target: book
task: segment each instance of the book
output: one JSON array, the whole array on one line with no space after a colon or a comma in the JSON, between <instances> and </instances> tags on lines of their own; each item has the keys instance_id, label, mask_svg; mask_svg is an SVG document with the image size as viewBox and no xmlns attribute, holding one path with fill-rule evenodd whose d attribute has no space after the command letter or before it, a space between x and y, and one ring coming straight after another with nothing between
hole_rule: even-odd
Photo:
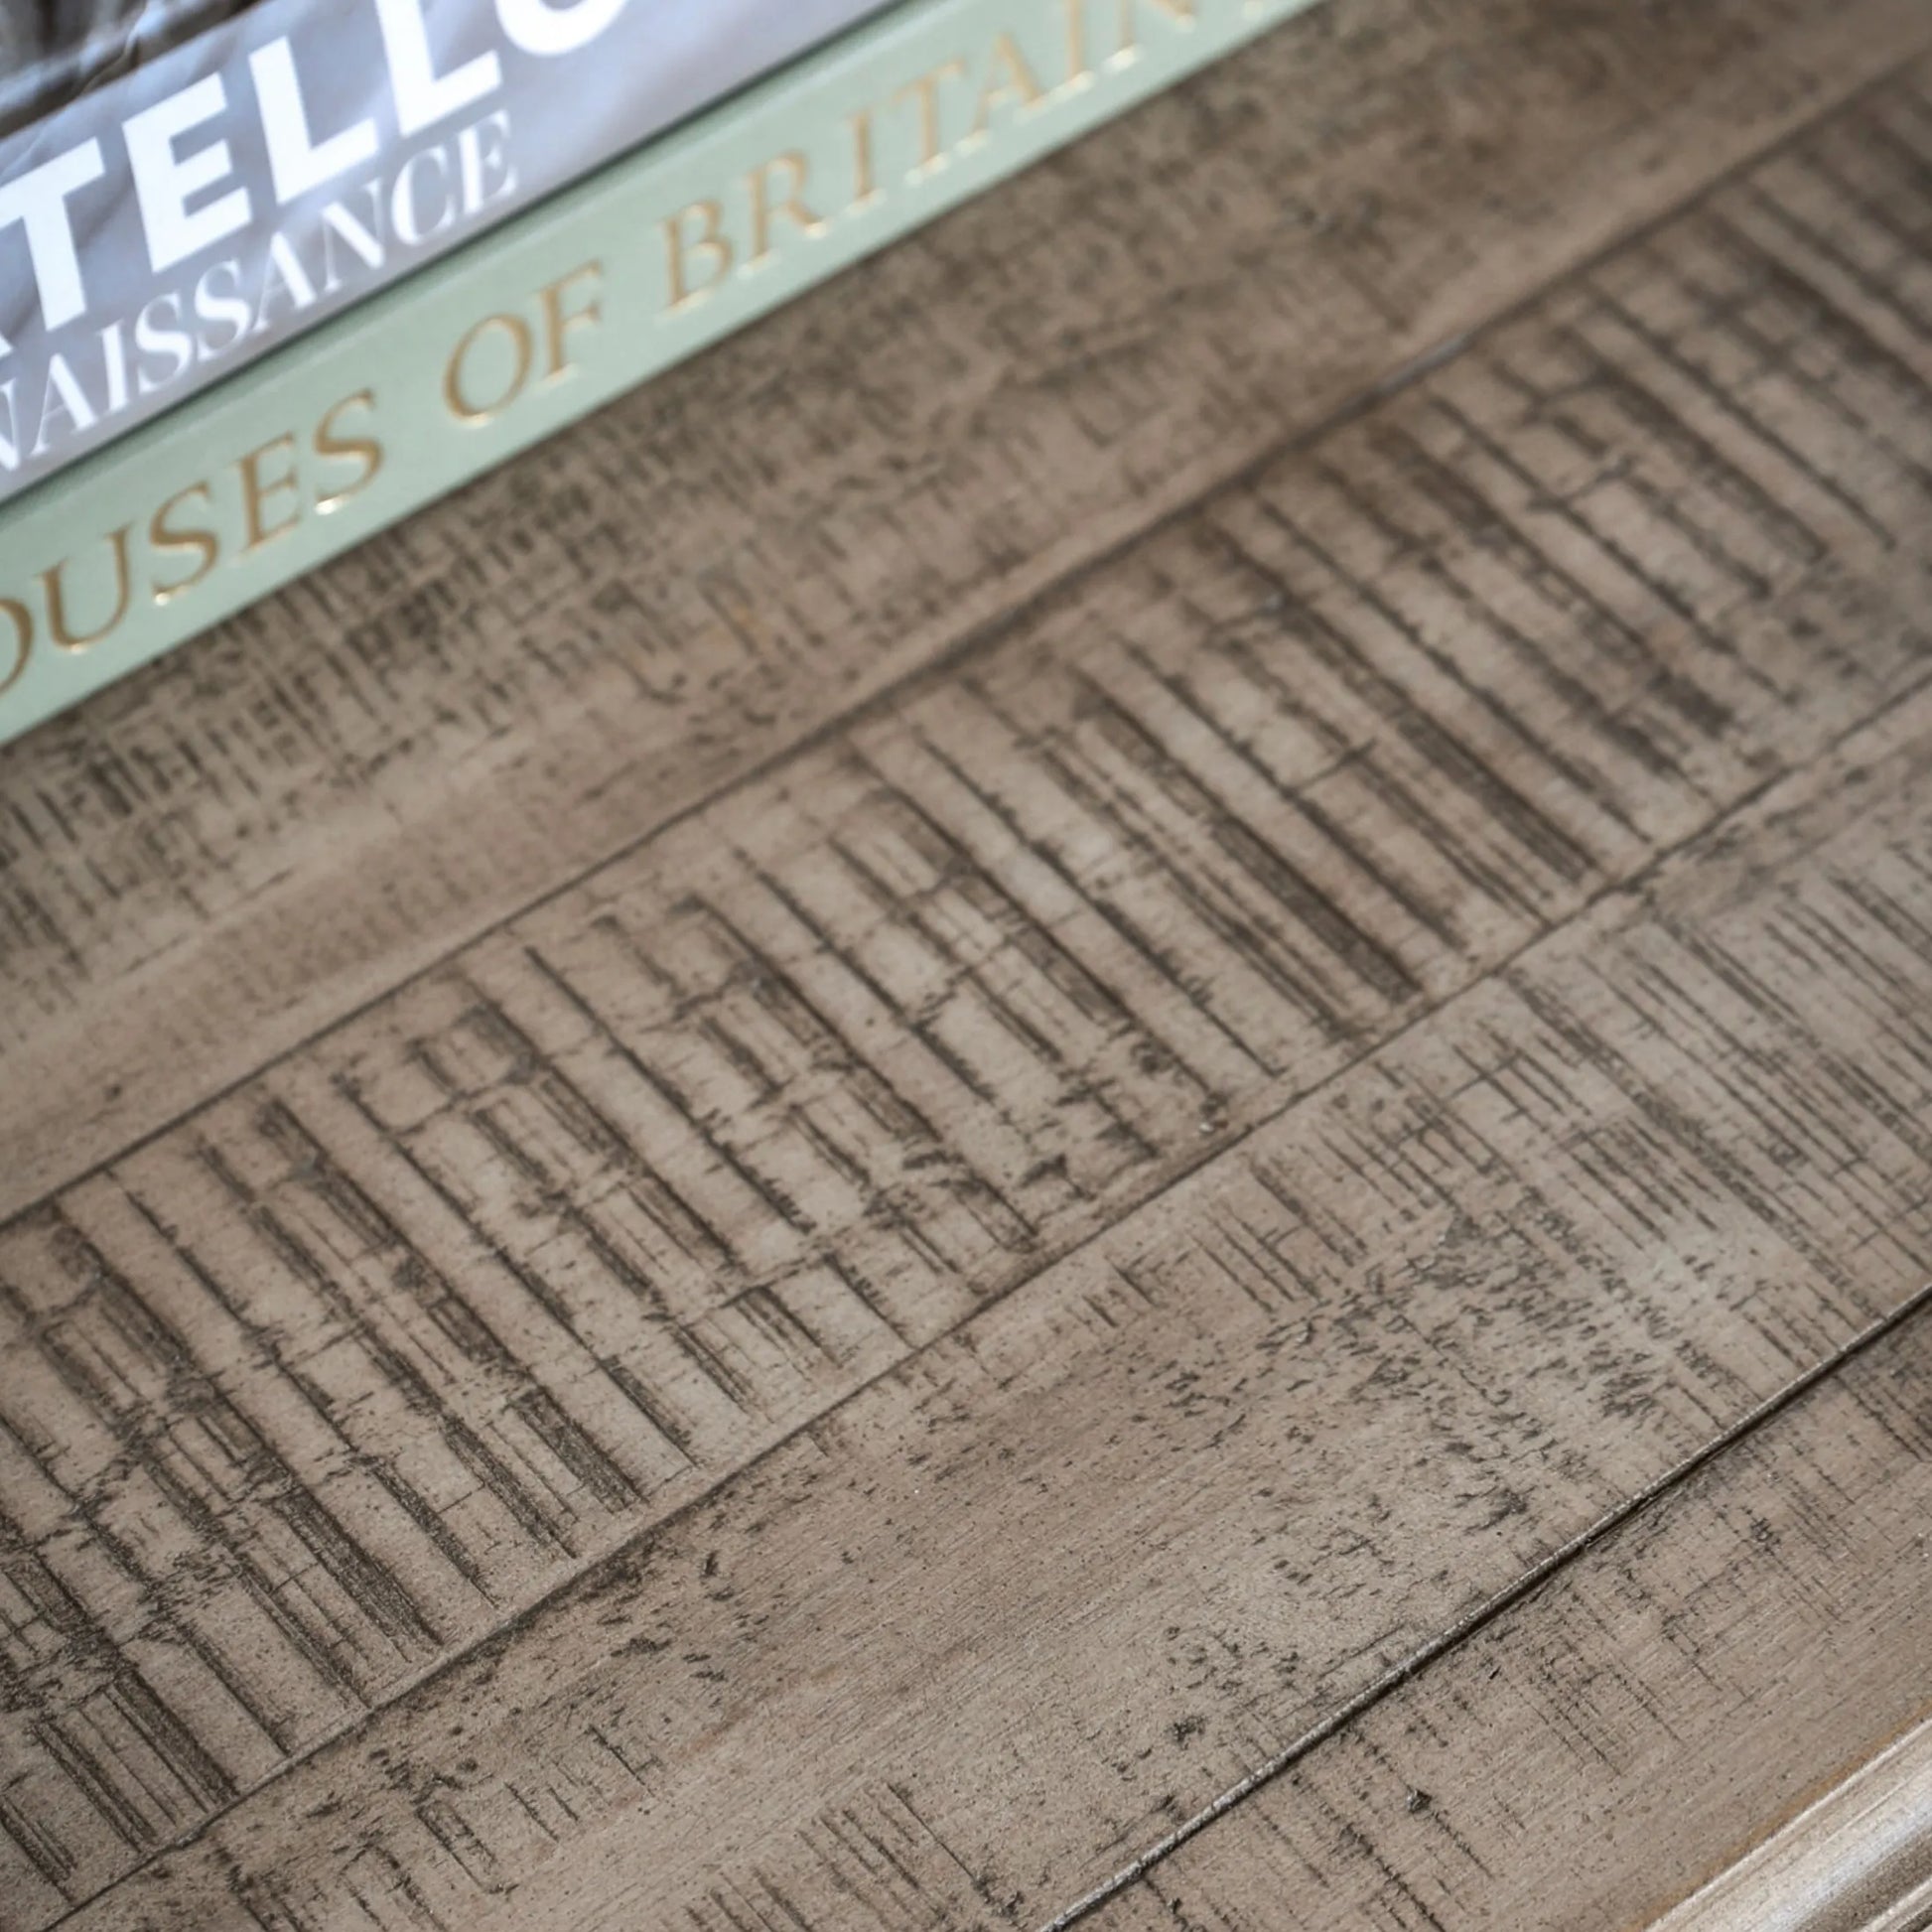
<instances>
[{"instance_id":1,"label":"book","mask_svg":"<svg viewBox=\"0 0 1932 1932\"><path fill-rule=\"evenodd\" d=\"M9 38L23 41L43 18L44 44L17 54L0 90L0 502L157 414L882 8L883 0L157 0L99 24L55 0L0 0Z\"/></svg>"},{"instance_id":2,"label":"book","mask_svg":"<svg viewBox=\"0 0 1932 1932\"><path fill-rule=\"evenodd\" d=\"M0 739L9 738L863 257L1307 6L1311 0L906 0L751 90L430 267L59 476L0 511Z\"/></svg>"}]
</instances>

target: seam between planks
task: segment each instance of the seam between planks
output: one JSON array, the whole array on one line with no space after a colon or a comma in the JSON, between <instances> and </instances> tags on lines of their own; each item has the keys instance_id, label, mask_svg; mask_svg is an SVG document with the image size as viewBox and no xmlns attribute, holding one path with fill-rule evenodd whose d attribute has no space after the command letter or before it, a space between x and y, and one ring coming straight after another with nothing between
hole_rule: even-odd
<instances>
[{"instance_id":1,"label":"seam between planks","mask_svg":"<svg viewBox=\"0 0 1932 1932\"><path fill-rule=\"evenodd\" d=\"M190 1829L154 1846L113 1879L74 1901L47 1926L54 1932L169 1856L197 1844L221 1821L332 1748L366 1732L379 1719L457 1670L513 1641L548 1610L713 1504L718 1493L769 1463L835 1415L930 1355L948 1339L1110 1234L1111 1221L1037 1261L917 1347L808 1416L671 1510L542 1591L506 1620L444 1652L418 1675L397 1681L389 1694L281 1761L271 1773L237 1790ZM1095 1909L1336 1729L1539 1587L1581 1553L1932 1303L1930 1283L1618 1507L1604 1515L1296 1741L1039 1930L1057 1932ZM1834 735L1805 765L1768 774L1720 813L1657 852L1632 875L1602 884L1557 923L1526 936L1473 985L1501 976L1618 896L1637 897L1661 870L1893 713L1932 689L1931 669L1882 707ZM1353 1052L1321 1079L1289 1095L1229 1141L1211 1141L1132 1205L1138 1215L1212 1164L1266 1133L1281 1118L1325 1092L1417 1030L1437 1023L1446 1008L1471 990L1465 987Z\"/></svg>"},{"instance_id":2,"label":"seam between planks","mask_svg":"<svg viewBox=\"0 0 1932 1932\"><path fill-rule=\"evenodd\" d=\"M1409 1682L1535 1593L1605 1539L1654 1506L1872 1347L1932 1309L1932 1282L1897 1308L1874 1320L1833 1354L1798 1376L1700 1449L1554 1551L1512 1584L1416 1651L1098 1885L1039 1927L1039 1932L1065 1932L1146 1876L1153 1868Z\"/></svg>"}]
</instances>

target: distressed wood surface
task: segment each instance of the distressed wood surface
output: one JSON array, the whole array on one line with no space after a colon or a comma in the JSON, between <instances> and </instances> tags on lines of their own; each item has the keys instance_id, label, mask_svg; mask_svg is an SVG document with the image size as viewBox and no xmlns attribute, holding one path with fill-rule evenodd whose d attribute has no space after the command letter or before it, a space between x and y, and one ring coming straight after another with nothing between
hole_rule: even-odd
<instances>
[{"instance_id":1,"label":"distressed wood surface","mask_svg":"<svg viewBox=\"0 0 1932 1932\"><path fill-rule=\"evenodd\" d=\"M7 779L132 720L187 744L234 703L272 741L273 709L224 689L235 662L375 648L340 616L357 572L394 572L392 704L317 665L286 688L290 789L252 793L214 768L24 852L33 903L99 889L118 840L147 854L122 931L29 933L19 982L45 1022L4 1064L18 1211L0 1228L0 1924L98 1928L1045 1925L1222 1806L1157 1872L1229 1859L1228 1911L1254 1907L1247 1814L1460 1675L1505 1627L1572 1656L1620 1547L1711 1678L1698 1724L1749 1737L1777 1662L1829 1624L1849 1658L1804 1761L1720 1799L1671 1725L1673 1649L1624 1646L1622 1694L1663 1714L1635 1745L1685 1797L1657 1908L1899 1725L1926 1635L1881 1560L1923 1482L1921 1434L1861 1388L1917 1348L1932 1255L1932 71L1903 56L1932 23L1885 5L1429 10L1388 0L1290 34L837 292L386 540L27 747ZM528 497L575 502L701 385L810 340L859 355L841 301L958 352L913 431L791 461L759 408L845 409L796 371L673 437L693 496L772 511L741 544L793 574L732 578L730 627L650 623L637 597L718 597L720 582L615 554L629 507L511 546L492 519ZM988 304L971 249L1065 242L1067 204L1119 176L1063 288ZM446 602L463 570L515 566L615 600L599 626ZM474 837L523 813L532 843L419 900L395 891L469 813ZM1775 1534L1702 1573L1668 1556L1741 1484ZM1468 1772L1575 1742L1497 1710L1453 1739ZM119 1111L39 1072L72 1028L140 1093ZM1332 90L1333 135L1285 133L1257 105L1301 71ZM1294 180L1375 198L1374 215L1278 233ZM651 729L593 768L577 757L611 679ZM695 668L689 700L651 695L625 656L675 632ZM858 517L812 570L792 490ZM1125 221L1122 205L1189 221L1214 269ZM1852 1404L1853 1447L1772 1451ZM501 671L549 639L540 703ZM147 1026L100 1017L139 984L157 993ZM446 599L440 644L394 613ZM1832 1492L1869 1506L1798 1536ZM895 465L921 472L881 539ZM1491 326L1411 368L1457 318ZM1478 1819L1500 1850L1534 1806ZM1727 1608L1752 1655L1720 1669ZM1333 1887L1367 1882L1344 1833ZM770 715L733 734L756 675ZM1145 1914L1159 1876L1103 1906Z\"/></svg>"},{"instance_id":2,"label":"distressed wood surface","mask_svg":"<svg viewBox=\"0 0 1932 1932\"><path fill-rule=\"evenodd\" d=\"M1279 1776L1086 1920L1086 1932L1306 1932L1312 1928L1485 1926L1588 1932L1657 1924L1657 1932L1911 1932L1924 1920L1902 1915L1932 1868L1932 1733L1917 1723L1931 1710L1932 1473L1932 1319L1921 1313L1413 1680L1301 1753ZM1786 1828L1732 1863L1733 1855L1793 1812Z\"/></svg>"},{"instance_id":3,"label":"distressed wood surface","mask_svg":"<svg viewBox=\"0 0 1932 1932\"><path fill-rule=\"evenodd\" d=\"M0 754L0 1214L22 1207L667 821L861 701L1009 621L1014 612L1423 355L1523 299L1553 273L1645 222L1923 42L1924 0L1676 0L1641 12L1596 0L1334 0L1254 51L633 398Z\"/></svg>"}]
</instances>

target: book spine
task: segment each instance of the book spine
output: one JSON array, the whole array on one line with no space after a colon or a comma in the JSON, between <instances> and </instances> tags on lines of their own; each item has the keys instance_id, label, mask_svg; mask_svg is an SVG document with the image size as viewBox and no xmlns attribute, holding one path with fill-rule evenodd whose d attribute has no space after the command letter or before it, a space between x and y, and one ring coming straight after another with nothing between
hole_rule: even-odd
<instances>
[{"instance_id":1,"label":"book spine","mask_svg":"<svg viewBox=\"0 0 1932 1932\"><path fill-rule=\"evenodd\" d=\"M231 16L0 140L0 502L567 185L882 9L883 0L218 0Z\"/></svg>"},{"instance_id":2,"label":"book spine","mask_svg":"<svg viewBox=\"0 0 1932 1932\"><path fill-rule=\"evenodd\" d=\"M1308 4L1310 0L909 0L751 91L393 288L0 510L0 740L15 735L1195 69Z\"/></svg>"}]
</instances>

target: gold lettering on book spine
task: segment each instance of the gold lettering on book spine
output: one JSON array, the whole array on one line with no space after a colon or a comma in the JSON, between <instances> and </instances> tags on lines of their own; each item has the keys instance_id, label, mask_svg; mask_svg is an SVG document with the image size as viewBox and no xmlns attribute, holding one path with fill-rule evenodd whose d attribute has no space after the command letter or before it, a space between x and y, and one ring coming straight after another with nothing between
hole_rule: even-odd
<instances>
[{"instance_id":1,"label":"gold lettering on book spine","mask_svg":"<svg viewBox=\"0 0 1932 1932\"><path fill-rule=\"evenodd\" d=\"M40 575L46 599L51 641L61 649L76 652L85 650L111 633L125 617L130 597L130 576L127 547L130 525L123 524L107 539L113 560L116 597L111 615L91 631L76 631L69 621L64 578L72 558L65 558Z\"/></svg>"},{"instance_id":2,"label":"gold lettering on book spine","mask_svg":"<svg viewBox=\"0 0 1932 1932\"><path fill-rule=\"evenodd\" d=\"M1049 79L1030 27L992 31L981 54L955 55L908 77L878 100L848 108L839 122L848 141L850 181L842 195L823 184L824 161L815 147L789 148L746 172L739 186L693 200L660 220L667 272L661 315L677 315L722 291L738 273L756 271L782 252L791 232L812 239L885 199L881 144L909 146L913 154L894 180L912 187L992 138L999 128L1087 89L1106 71L1131 65L1142 57L1138 36L1149 19L1184 32L1197 24L1197 0L1058 0L1057 30L1064 38L1065 70Z\"/></svg>"},{"instance_id":3,"label":"gold lettering on book spine","mask_svg":"<svg viewBox=\"0 0 1932 1932\"><path fill-rule=\"evenodd\" d=\"M1071 96L1094 84L1095 75L1089 57L1086 0L1062 0L1065 36L1066 77L1055 90L1057 96Z\"/></svg>"},{"instance_id":4,"label":"gold lettering on book spine","mask_svg":"<svg viewBox=\"0 0 1932 1932\"><path fill-rule=\"evenodd\" d=\"M467 426L480 427L495 420L524 392L540 349L542 372L538 387L546 387L569 376L579 365L572 352L572 336L602 324L603 263L597 258L580 264L534 291L535 326L522 314L507 309L482 317L461 337L444 366L442 399L450 415ZM508 366L492 380L486 363L479 370L478 361L492 339L500 337L508 345Z\"/></svg>"},{"instance_id":5,"label":"gold lettering on book spine","mask_svg":"<svg viewBox=\"0 0 1932 1932\"><path fill-rule=\"evenodd\" d=\"M195 553L201 560L188 576L168 583L152 583L150 595L157 606L164 606L203 581L214 567L219 557L219 540L211 530L200 527L181 528L174 522L175 513L198 497L207 506L210 493L207 482L196 482L169 497L152 515L148 529L148 549L158 557L181 552Z\"/></svg>"},{"instance_id":6,"label":"gold lettering on book spine","mask_svg":"<svg viewBox=\"0 0 1932 1932\"><path fill-rule=\"evenodd\" d=\"M33 635L32 616L23 605L11 598L0 597L0 615L14 634L14 642L11 657L7 663L4 676L0 676L0 695L11 688L25 671L30 658Z\"/></svg>"},{"instance_id":7,"label":"gold lettering on book spine","mask_svg":"<svg viewBox=\"0 0 1932 1932\"><path fill-rule=\"evenodd\" d=\"M286 431L242 457L237 466L241 482L244 527L244 554L258 550L289 533L301 519L295 437ZM270 506L285 495L297 498L290 514L277 521L269 520ZM275 474L264 477L261 466L265 458L286 456L288 465Z\"/></svg>"},{"instance_id":8,"label":"gold lettering on book spine","mask_svg":"<svg viewBox=\"0 0 1932 1932\"><path fill-rule=\"evenodd\" d=\"M752 246L744 266L749 269L760 265L773 254L771 234L773 217L780 214L792 220L803 233L813 236L823 234L830 225L804 203L803 196L809 167L804 154L793 149L751 170L747 178L752 209ZM782 176L788 185L781 198L774 198L774 177Z\"/></svg>"},{"instance_id":9,"label":"gold lettering on book spine","mask_svg":"<svg viewBox=\"0 0 1932 1932\"><path fill-rule=\"evenodd\" d=\"M668 252L670 299L668 307L672 313L688 308L713 293L733 267L735 251L723 232L724 207L716 199L703 199L688 206L662 222ZM711 267L704 282L692 286L687 264L691 254L700 255ZM697 234L687 241L688 225L694 217L700 223Z\"/></svg>"},{"instance_id":10,"label":"gold lettering on book spine","mask_svg":"<svg viewBox=\"0 0 1932 1932\"><path fill-rule=\"evenodd\" d=\"M847 122L853 140L854 190L847 211L856 212L881 199L882 192L878 186L875 161L873 113L871 107L861 107L850 115Z\"/></svg>"},{"instance_id":11,"label":"gold lettering on book spine","mask_svg":"<svg viewBox=\"0 0 1932 1932\"><path fill-rule=\"evenodd\" d=\"M596 328L603 320L600 296L604 272L602 261L591 259L538 290L545 348L545 384L552 383L569 375L577 365L571 358L568 341L573 331ZM589 295L578 307L567 306L582 289Z\"/></svg>"},{"instance_id":12,"label":"gold lettering on book spine","mask_svg":"<svg viewBox=\"0 0 1932 1932\"><path fill-rule=\"evenodd\" d=\"M968 73L964 59L952 58L898 87L893 98L894 104L911 104L914 108L919 141L919 158L907 179L916 181L944 167L949 157L942 139L940 92L942 84L949 79L964 79Z\"/></svg>"},{"instance_id":13,"label":"gold lettering on book spine","mask_svg":"<svg viewBox=\"0 0 1932 1932\"><path fill-rule=\"evenodd\" d=\"M1047 95L1012 35L1004 32L996 36L989 61L987 76L979 92L970 133L965 144L977 145L987 139L995 109L1010 105L1020 113L1038 106Z\"/></svg>"},{"instance_id":14,"label":"gold lettering on book spine","mask_svg":"<svg viewBox=\"0 0 1932 1932\"><path fill-rule=\"evenodd\" d=\"M920 71L879 100L850 108L837 123L851 143L849 193L813 183L813 148L789 148L745 173L742 190L696 199L661 220L669 279L663 314L678 313L711 297L739 270L755 270L779 254L793 233L809 239L886 199L880 142L911 146L913 157L894 179L913 186L1019 119L1093 86L1104 71L1129 67L1142 58L1141 35L1156 22L1182 33L1198 26L1198 0L1057 0L1065 71L1048 85L1027 27L996 31L985 44L984 64L957 55ZM77 653L93 647L123 624L135 593L162 608L208 580L228 553L244 558L297 528L307 511L327 516L368 490L386 464L374 390L365 387L335 401L305 435L287 431L233 461L239 486L240 543L208 478L175 488L141 525L139 570L130 559L131 523L102 538L113 574L110 611L89 628L86 615L100 604L88 553L68 556L36 576L41 600L0 595L0 694L21 680L39 643ZM579 336L605 323L605 263L593 258L535 290L521 309L484 314L459 339L442 371L442 399L456 423L479 427L496 420L532 383L540 389L570 376L584 361ZM308 481L303 458L342 468ZM1244 15L1263 13L1275 0L1239 0ZM969 97L972 113L963 130L955 128ZM899 135L886 117L900 109Z\"/></svg>"},{"instance_id":15,"label":"gold lettering on book spine","mask_svg":"<svg viewBox=\"0 0 1932 1932\"><path fill-rule=\"evenodd\" d=\"M313 441L317 456L325 461L351 460L361 467L354 480L317 497L315 507L318 514L330 514L360 493L378 475L385 461L382 443L370 436L345 436L341 433L340 420L349 410L374 411L375 401L374 391L365 388L339 400L324 415L316 428Z\"/></svg>"},{"instance_id":16,"label":"gold lettering on book spine","mask_svg":"<svg viewBox=\"0 0 1932 1932\"><path fill-rule=\"evenodd\" d=\"M443 397L450 414L467 425L480 427L493 420L520 391L528 375L532 352L530 328L521 317L511 313L492 313L478 321L460 340L445 368ZM472 396L466 378L472 351L496 332L505 336L511 345L512 364L509 379L494 396L481 401Z\"/></svg>"},{"instance_id":17,"label":"gold lettering on book spine","mask_svg":"<svg viewBox=\"0 0 1932 1932\"><path fill-rule=\"evenodd\" d=\"M1118 38L1115 52L1108 57L1107 66L1117 69L1133 66L1141 57L1139 31L1140 17L1151 6L1173 27L1184 30L1191 29L1196 23L1194 0L1118 0Z\"/></svg>"}]
</instances>

